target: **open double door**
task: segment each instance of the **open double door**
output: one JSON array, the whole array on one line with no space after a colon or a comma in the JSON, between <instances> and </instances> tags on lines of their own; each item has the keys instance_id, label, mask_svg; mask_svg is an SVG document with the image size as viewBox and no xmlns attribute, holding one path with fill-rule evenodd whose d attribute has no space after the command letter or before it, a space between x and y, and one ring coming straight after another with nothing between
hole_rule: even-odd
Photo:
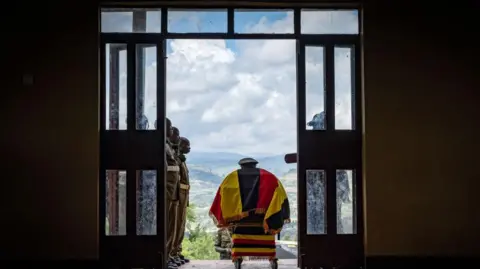
<instances>
[{"instance_id":1,"label":"open double door","mask_svg":"<svg viewBox=\"0 0 480 269\"><path fill-rule=\"evenodd\" d=\"M299 40L297 45L298 171L298 267L303 268L359 268L364 266L363 216L362 209L362 136L360 78L360 48L358 43L332 41L327 38L319 40ZM164 129L165 109L165 47L164 40L156 44L146 44L133 40L120 44L101 43L101 153L99 207L100 257L105 264L129 267L150 267L163 268L166 262L165 244L166 240L165 179L164 163L165 141ZM350 127L339 130L335 116L337 97L336 84L337 68L336 57L342 49L348 51L345 55L349 56L350 92ZM145 53L146 49L155 51L157 79L156 94L158 129L154 127L154 122L145 122L142 114L144 102ZM307 115L309 99L309 80L323 77L323 88L315 89L323 95L325 117L322 126L309 130L306 126L312 114ZM309 71L310 51L323 51L323 73L315 74ZM120 92L120 83L126 83L126 92ZM120 106L125 106L126 114L120 114Z\"/></svg>"}]
</instances>

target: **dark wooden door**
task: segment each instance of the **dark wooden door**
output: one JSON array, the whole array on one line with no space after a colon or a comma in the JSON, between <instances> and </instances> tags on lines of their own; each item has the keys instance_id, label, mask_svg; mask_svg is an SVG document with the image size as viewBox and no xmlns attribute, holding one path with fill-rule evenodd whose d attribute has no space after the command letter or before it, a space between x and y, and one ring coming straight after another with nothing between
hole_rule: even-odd
<instances>
[{"instance_id":1,"label":"dark wooden door","mask_svg":"<svg viewBox=\"0 0 480 269\"><path fill-rule=\"evenodd\" d=\"M156 64L157 82L155 91L156 104L165 104L164 42L153 44L141 44L133 38L125 38L124 42L116 40L116 44L111 44L105 37L101 42L100 50L101 68L101 108L100 142L99 207L100 258L104 263L134 267L150 267L163 268L165 264L165 187L164 183L165 173L164 169L165 155L165 105L157 106L156 118L148 120L144 114L145 90L145 73L147 65ZM156 119L162 128L154 128Z\"/></svg>"},{"instance_id":2,"label":"dark wooden door","mask_svg":"<svg viewBox=\"0 0 480 269\"><path fill-rule=\"evenodd\" d=\"M299 213L299 268L363 268L364 260L363 219L362 204L362 133L360 67L360 48L359 43L349 41L341 42L325 38L320 42L309 40L300 40L297 63L298 73L298 141Z\"/></svg>"}]
</instances>

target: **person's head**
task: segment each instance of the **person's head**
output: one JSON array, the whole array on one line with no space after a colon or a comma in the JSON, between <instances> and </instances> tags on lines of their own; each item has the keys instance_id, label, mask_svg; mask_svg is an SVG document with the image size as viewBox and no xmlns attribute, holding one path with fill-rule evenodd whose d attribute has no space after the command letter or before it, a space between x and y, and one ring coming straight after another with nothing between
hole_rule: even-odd
<instances>
[{"instance_id":1,"label":"person's head","mask_svg":"<svg viewBox=\"0 0 480 269\"><path fill-rule=\"evenodd\" d=\"M312 120L307 123L307 126L311 126L313 130L325 130L325 113L323 110L322 112L314 115L312 119Z\"/></svg>"},{"instance_id":2,"label":"person's head","mask_svg":"<svg viewBox=\"0 0 480 269\"><path fill-rule=\"evenodd\" d=\"M181 141L179 141L180 137L180 133L178 128L176 127L172 127L172 133L170 137L169 138L172 143L177 144Z\"/></svg>"},{"instance_id":3,"label":"person's head","mask_svg":"<svg viewBox=\"0 0 480 269\"><path fill-rule=\"evenodd\" d=\"M243 158L237 163L239 164L241 168L256 168L256 167L258 163L259 162L252 158Z\"/></svg>"},{"instance_id":4,"label":"person's head","mask_svg":"<svg viewBox=\"0 0 480 269\"><path fill-rule=\"evenodd\" d=\"M173 131L172 128L172 124L170 120L171 119L166 118L166 130L165 128L166 133L165 134L167 138L170 138L171 137L173 132L171 131Z\"/></svg>"},{"instance_id":5,"label":"person's head","mask_svg":"<svg viewBox=\"0 0 480 269\"><path fill-rule=\"evenodd\" d=\"M189 140L188 139L184 137L180 137L179 140L179 149L182 154L187 154L189 153L191 149Z\"/></svg>"}]
</instances>

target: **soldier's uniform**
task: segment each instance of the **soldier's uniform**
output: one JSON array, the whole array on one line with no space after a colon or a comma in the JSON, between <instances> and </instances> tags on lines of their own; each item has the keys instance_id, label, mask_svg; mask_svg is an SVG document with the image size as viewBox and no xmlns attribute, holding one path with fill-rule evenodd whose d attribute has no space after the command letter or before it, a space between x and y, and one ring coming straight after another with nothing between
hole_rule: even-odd
<instances>
[{"instance_id":1,"label":"soldier's uniform","mask_svg":"<svg viewBox=\"0 0 480 269\"><path fill-rule=\"evenodd\" d=\"M177 159L179 163L180 171L179 197L179 201L177 209L177 225L176 236L173 248L173 252L175 256L181 256L182 248L182 242L184 238L186 223L186 219L189 195L189 187L190 189L189 180L189 173L188 168L186 164L184 154L179 154Z\"/></svg>"},{"instance_id":2,"label":"soldier's uniform","mask_svg":"<svg viewBox=\"0 0 480 269\"><path fill-rule=\"evenodd\" d=\"M179 187L179 176L180 168L177 160L175 157L175 153L172 148L171 144L168 140L166 143L166 151L167 173L166 183L167 193L168 212L167 235L167 239L166 248L167 254L171 256L173 253L173 245L175 241L176 235L177 218L176 214L177 212L179 193L178 195Z\"/></svg>"},{"instance_id":3,"label":"soldier's uniform","mask_svg":"<svg viewBox=\"0 0 480 269\"><path fill-rule=\"evenodd\" d=\"M231 254L232 241L231 236L229 230L225 228L222 228L217 231L217 235L215 239L215 243L214 244L216 252L219 252L220 256L220 260L230 260L232 259Z\"/></svg>"}]
</instances>

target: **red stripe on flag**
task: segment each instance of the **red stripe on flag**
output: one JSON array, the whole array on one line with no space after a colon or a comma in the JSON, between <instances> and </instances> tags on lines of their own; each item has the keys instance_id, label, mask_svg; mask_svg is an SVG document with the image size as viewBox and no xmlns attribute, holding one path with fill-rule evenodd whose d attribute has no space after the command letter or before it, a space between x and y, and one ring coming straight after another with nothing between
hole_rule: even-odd
<instances>
[{"instance_id":1,"label":"red stripe on flag","mask_svg":"<svg viewBox=\"0 0 480 269\"><path fill-rule=\"evenodd\" d=\"M257 208L261 208L266 210L270 204L275 190L278 185L278 179L273 174L268 171L263 169L259 169L260 171L259 197L257 203Z\"/></svg>"},{"instance_id":2,"label":"red stripe on flag","mask_svg":"<svg viewBox=\"0 0 480 269\"><path fill-rule=\"evenodd\" d=\"M210 213L215 217L218 222L219 225L223 225L225 224L224 221L221 206L221 198L222 200L220 189L222 188L219 188L210 209Z\"/></svg>"}]
</instances>

